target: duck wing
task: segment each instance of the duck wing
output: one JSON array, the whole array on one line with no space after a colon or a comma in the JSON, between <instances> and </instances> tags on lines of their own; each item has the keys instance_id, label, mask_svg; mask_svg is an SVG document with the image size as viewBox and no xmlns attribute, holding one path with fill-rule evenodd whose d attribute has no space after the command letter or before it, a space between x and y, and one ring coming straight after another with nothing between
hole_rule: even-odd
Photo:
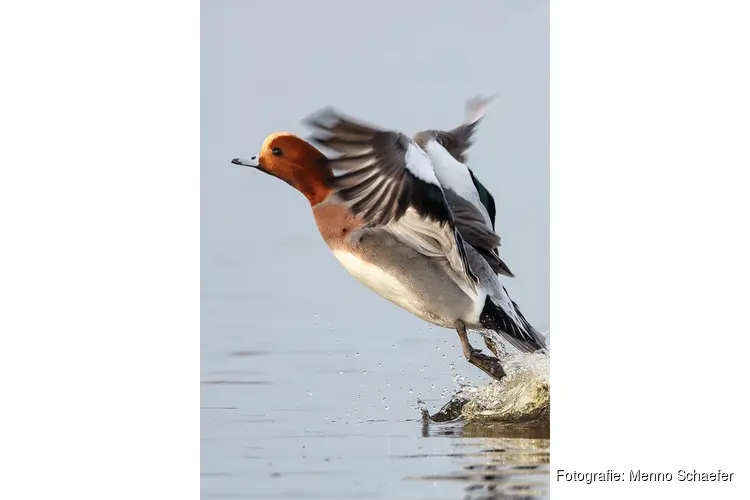
<instances>
[{"instance_id":1,"label":"duck wing","mask_svg":"<svg viewBox=\"0 0 750 500\"><path fill-rule=\"evenodd\" d=\"M488 98L476 97L468 101L466 105L466 114L464 122L453 130L427 130L417 133L413 139L428 153L435 167L436 173L444 189L453 189L458 194L474 204L485 214L489 224L494 230L495 225L496 209L495 201L492 195L467 165L467 152L473 143L473 137L478 125L485 115L488 107L494 96Z\"/></svg>"},{"instance_id":2,"label":"duck wing","mask_svg":"<svg viewBox=\"0 0 750 500\"><path fill-rule=\"evenodd\" d=\"M471 144L471 138L476 126L484 115L487 106L491 99L476 98L467 104L467 117L465 123L450 131L428 130L417 133L414 139L430 158L454 216L457 228L466 242L476 248L495 272L511 277L515 276L500 258L497 249L500 245L500 237L494 232L496 211L495 201L488 189L480 182L472 171L466 164L466 151Z\"/></svg>"},{"instance_id":3,"label":"duck wing","mask_svg":"<svg viewBox=\"0 0 750 500\"><path fill-rule=\"evenodd\" d=\"M473 98L467 101L466 105L464 122L456 128L446 131L438 130L430 131L436 133L436 140L460 163L467 164L467 152L473 143L473 138L479 124L484 117L488 107L495 95L486 98L479 96Z\"/></svg>"},{"instance_id":4,"label":"duck wing","mask_svg":"<svg viewBox=\"0 0 750 500\"><path fill-rule=\"evenodd\" d=\"M315 131L310 141L337 152L340 156L327 160L335 175L329 180L330 187L348 206L350 211L371 227L382 227L395 235L398 239L426 256L447 261L461 282L468 284L472 291L476 291L478 280L472 271L467 258L463 239L457 228L453 214L427 154L405 135L399 132L384 130L347 118L331 108L327 108L314 114L304 121Z\"/></svg>"},{"instance_id":5,"label":"duck wing","mask_svg":"<svg viewBox=\"0 0 750 500\"><path fill-rule=\"evenodd\" d=\"M514 277L513 273L499 256L497 249L500 245L500 238L488 224L483 214L478 210L476 206L450 189L444 189L445 196L454 217L456 227L466 243L474 247L477 251L487 262L495 273L510 277Z\"/></svg>"}]
</instances>

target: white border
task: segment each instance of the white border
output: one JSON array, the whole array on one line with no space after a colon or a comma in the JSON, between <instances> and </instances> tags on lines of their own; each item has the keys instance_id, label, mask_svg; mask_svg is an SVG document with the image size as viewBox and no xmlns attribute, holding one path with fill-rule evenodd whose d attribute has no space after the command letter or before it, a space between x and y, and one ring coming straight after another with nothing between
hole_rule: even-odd
<instances>
[{"instance_id":1,"label":"white border","mask_svg":"<svg viewBox=\"0 0 750 500\"><path fill-rule=\"evenodd\" d=\"M747 348L748 246L750 117L748 63L750 3L738 1L596 1L552 1L551 32L551 299L553 408L551 442L552 498L595 499L743 497L747 491L748 419L744 410ZM616 483L592 484L556 482L556 469L587 471L631 471L723 470L736 472L732 483Z\"/></svg>"},{"instance_id":2,"label":"white border","mask_svg":"<svg viewBox=\"0 0 750 500\"><path fill-rule=\"evenodd\" d=\"M199 488L199 2L152 0L121 3L88 1L4 2L0 8L0 143L0 240L0 378L2 401L0 498L198 498Z\"/></svg>"}]
</instances>

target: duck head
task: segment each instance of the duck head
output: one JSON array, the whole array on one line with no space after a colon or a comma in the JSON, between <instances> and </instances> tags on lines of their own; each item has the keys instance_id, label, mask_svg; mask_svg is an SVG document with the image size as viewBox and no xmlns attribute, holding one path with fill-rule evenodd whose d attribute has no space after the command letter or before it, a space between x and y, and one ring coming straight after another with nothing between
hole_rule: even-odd
<instances>
[{"instance_id":1,"label":"duck head","mask_svg":"<svg viewBox=\"0 0 750 500\"><path fill-rule=\"evenodd\" d=\"M247 159L237 158L232 160L233 164L254 168L280 179L284 181L302 193L313 206L321 202L327 198L331 191L327 183L332 174L331 170L327 163L327 157L312 145L294 134L286 132L276 132L266 138L258 154Z\"/></svg>"}]
</instances>

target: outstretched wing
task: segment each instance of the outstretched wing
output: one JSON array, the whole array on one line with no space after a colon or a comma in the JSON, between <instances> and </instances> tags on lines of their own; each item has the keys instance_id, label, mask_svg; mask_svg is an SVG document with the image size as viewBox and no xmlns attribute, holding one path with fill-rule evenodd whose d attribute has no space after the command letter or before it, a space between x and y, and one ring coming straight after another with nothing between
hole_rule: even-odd
<instances>
[{"instance_id":1,"label":"outstretched wing","mask_svg":"<svg viewBox=\"0 0 750 500\"><path fill-rule=\"evenodd\" d=\"M441 168L437 172L444 189L453 189L460 195L477 205L481 204L489 219L491 226L495 228L496 207L494 198L467 165L467 152L473 143L473 138L478 125L485 115L490 102L494 99L495 95L485 98L478 96L466 102L466 113L464 121L460 126L448 131L438 130L426 130L415 135L415 141L424 148L433 138L449 155L452 160L444 159L435 165L436 169Z\"/></svg>"},{"instance_id":2,"label":"outstretched wing","mask_svg":"<svg viewBox=\"0 0 750 500\"><path fill-rule=\"evenodd\" d=\"M383 130L351 120L328 107L304 121L315 130L310 141L339 153L339 157L328 160L331 168L336 174L328 181L331 187L349 207L353 214L361 218L370 226L381 226L390 231L406 244L429 257L447 260L452 268L472 289L476 289L477 279L469 266L462 238L456 227L454 218L428 156L412 141L402 133Z\"/></svg>"},{"instance_id":3,"label":"outstretched wing","mask_svg":"<svg viewBox=\"0 0 750 500\"><path fill-rule=\"evenodd\" d=\"M448 131L434 131L437 141L458 161L465 164L467 163L467 152L473 143L473 137L477 129L478 125L484 117L488 106L495 96L495 95L485 98L478 96L466 102L466 114L464 123L453 129Z\"/></svg>"}]
</instances>

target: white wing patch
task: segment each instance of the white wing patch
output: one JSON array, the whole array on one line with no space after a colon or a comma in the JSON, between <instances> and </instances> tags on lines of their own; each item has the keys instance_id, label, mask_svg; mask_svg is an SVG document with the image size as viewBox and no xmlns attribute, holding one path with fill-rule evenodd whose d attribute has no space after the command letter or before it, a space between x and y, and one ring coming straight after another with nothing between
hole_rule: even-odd
<instances>
[{"instance_id":1,"label":"white wing patch","mask_svg":"<svg viewBox=\"0 0 750 500\"><path fill-rule=\"evenodd\" d=\"M426 146L426 153L431 162L436 176L442 186L446 189L450 189L460 196L473 204L481 212L488 224L491 224L489 215L480 198L467 167L462 163L456 160L444 147L434 140L430 140Z\"/></svg>"},{"instance_id":2,"label":"white wing patch","mask_svg":"<svg viewBox=\"0 0 750 500\"><path fill-rule=\"evenodd\" d=\"M413 175L421 180L440 187L441 185L436 175L435 170L429 156L418 146L412 142L410 142L405 155L405 159L406 167Z\"/></svg>"}]
</instances>

